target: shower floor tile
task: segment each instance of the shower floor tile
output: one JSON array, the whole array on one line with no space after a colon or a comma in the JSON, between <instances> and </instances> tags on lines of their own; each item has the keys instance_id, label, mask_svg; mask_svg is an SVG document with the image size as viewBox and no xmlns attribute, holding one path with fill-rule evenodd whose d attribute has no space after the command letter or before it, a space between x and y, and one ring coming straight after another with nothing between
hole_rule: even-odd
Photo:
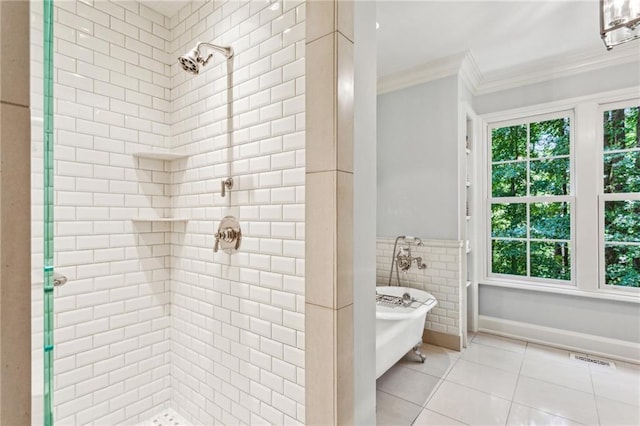
<instances>
[{"instance_id":1,"label":"shower floor tile","mask_svg":"<svg viewBox=\"0 0 640 426\"><path fill-rule=\"evenodd\" d=\"M144 422L138 424L137 426L193 426L189 423L172 409L169 408L162 411L151 419Z\"/></svg>"}]
</instances>

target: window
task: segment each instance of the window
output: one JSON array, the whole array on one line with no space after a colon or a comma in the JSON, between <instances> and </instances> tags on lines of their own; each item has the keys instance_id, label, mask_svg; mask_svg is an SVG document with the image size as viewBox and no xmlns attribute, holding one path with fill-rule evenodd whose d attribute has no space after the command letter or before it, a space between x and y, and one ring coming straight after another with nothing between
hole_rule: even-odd
<instances>
[{"instance_id":1,"label":"window","mask_svg":"<svg viewBox=\"0 0 640 426\"><path fill-rule=\"evenodd\" d=\"M563 293L576 291L586 296L640 301L640 101L635 90L587 96L561 102L486 115L486 146L480 169L485 170L483 190L484 219L480 235L486 248L481 268L483 284L517 287Z\"/></svg>"},{"instance_id":2,"label":"window","mask_svg":"<svg viewBox=\"0 0 640 426\"><path fill-rule=\"evenodd\" d=\"M491 169L489 194L490 214L490 238L491 246L489 264L490 275L504 275L517 276L521 279L549 281L559 283L570 283L572 279L572 178L571 174L572 114L567 112L550 116L539 116L517 122L492 124L490 128L490 165Z\"/></svg>"},{"instance_id":3,"label":"window","mask_svg":"<svg viewBox=\"0 0 640 426\"><path fill-rule=\"evenodd\" d=\"M613 287L640 287L640 128L639 113L640 107L631 105L619 105L615 106L604 106L602 114L602 163L603 167L602 194L600 198L601 228L601 266L604 286Z\"/></svg>"}]
</instances>

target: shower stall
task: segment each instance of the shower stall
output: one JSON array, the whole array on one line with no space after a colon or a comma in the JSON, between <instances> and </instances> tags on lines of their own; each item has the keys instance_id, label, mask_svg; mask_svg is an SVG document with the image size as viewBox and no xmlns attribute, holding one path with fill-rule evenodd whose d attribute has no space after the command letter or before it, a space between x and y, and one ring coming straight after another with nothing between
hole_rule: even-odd
<instances>
[{"instance_id":1,"label":"shower stall","mask_svg":"<svg viewBox=\"0 0 640 426\"><path fill-rule=\"evenodd\" d=\"M304 373L305 65L305 3L301 1L186 1L169 16L154 9L154 1L34 0L31 4L32 205L32 271L33 424L142 424L171 409L192 424L304 423ZM237 252L213 251L219 225L226 216L238 218L243 241ZM54 288L54 274L68 281Z\"/></svg>"}]
</instances>

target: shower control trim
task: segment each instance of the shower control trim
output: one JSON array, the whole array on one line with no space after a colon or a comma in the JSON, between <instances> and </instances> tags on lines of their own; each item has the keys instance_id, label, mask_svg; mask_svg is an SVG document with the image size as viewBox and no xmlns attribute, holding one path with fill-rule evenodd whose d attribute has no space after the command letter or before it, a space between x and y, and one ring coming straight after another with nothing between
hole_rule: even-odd
<instances>
[{"instance_id":1,"label":"shower control trim","mask_svg":"<svg viewBox=\"0 0 640 426\"><path fill-rule=\"evenodd\" d=\"M214 252L218 252L220 248L226 253L231 254L239 249L242 237L241 229L238 220L232 216L226 216L221 221L218 230L213 237L215 237Z\"/></svg>"},{"instance_id":2,"label":"shower control trim","mask_svg":"<svg viewBox=\"0 0 640 426\"><path fill-rule=\"evenodd\" d=\"M227 191L232 189L234 183L233 178L229 177L221 182L221 197L225 197Z\"/></svg>"}]
</instances>

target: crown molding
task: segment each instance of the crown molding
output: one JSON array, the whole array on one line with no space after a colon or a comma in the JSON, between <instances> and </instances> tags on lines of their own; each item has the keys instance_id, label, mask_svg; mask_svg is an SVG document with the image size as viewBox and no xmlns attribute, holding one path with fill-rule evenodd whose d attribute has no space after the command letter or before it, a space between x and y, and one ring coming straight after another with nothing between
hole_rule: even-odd
<instances>
[{"instance_id":1,"label":"crown molding","mask_svg":"<svg viewBox=\"0 0 640 426\"><path fill-rule=\"evenodd\" d=\"M517 66L495 71L484 73L482 81L474 92L476 96L515 88L555 79L572 76L581 73L634 62L640 62L640 45L632 43L630 45L620 46L616 49L607 52L604 48L584 51L568 55L555 56Z\"/></svg>"},{"instance_id":2,"label":"crown molding","mask_svg":"<svg viewBox=\"0 0 640 426\"><path fill-rule=\"evenodd\" d=\"M490 72L482 73L470 51L456 54L446 57L406 70L400 71L378 79L378 94L383 94L457 74L475 96L506 90L582 73L635 62L640 64L640 44L632 42L626 45L621 45L610 51L603 49L594 49L567 55L558 55L516 66Z\"/></svg>"},{"instance_id":3,"label":"crown molding","mask_svg":"<svg viewBox=\"0 0 640 426\"><path fill-rule=\"evenodd\" d=\"M462 62L460 69L460 76L462 80L473 94L475 95L476 92L483 79L483 76L471 52L472 51L467 51Z\"/></svg>"},{"instance_id":4,"label":"crown molding","mask_svg":"<svg viewBox=\"0 0 640 426\"><path fill-rule=\"evenodd\" d=\"M457 74L468 52L465 52L438 59L416 67L401 71L379 78L377 84L377 91L378 95L394 91Z\"/></svg>"}]
</instances>

